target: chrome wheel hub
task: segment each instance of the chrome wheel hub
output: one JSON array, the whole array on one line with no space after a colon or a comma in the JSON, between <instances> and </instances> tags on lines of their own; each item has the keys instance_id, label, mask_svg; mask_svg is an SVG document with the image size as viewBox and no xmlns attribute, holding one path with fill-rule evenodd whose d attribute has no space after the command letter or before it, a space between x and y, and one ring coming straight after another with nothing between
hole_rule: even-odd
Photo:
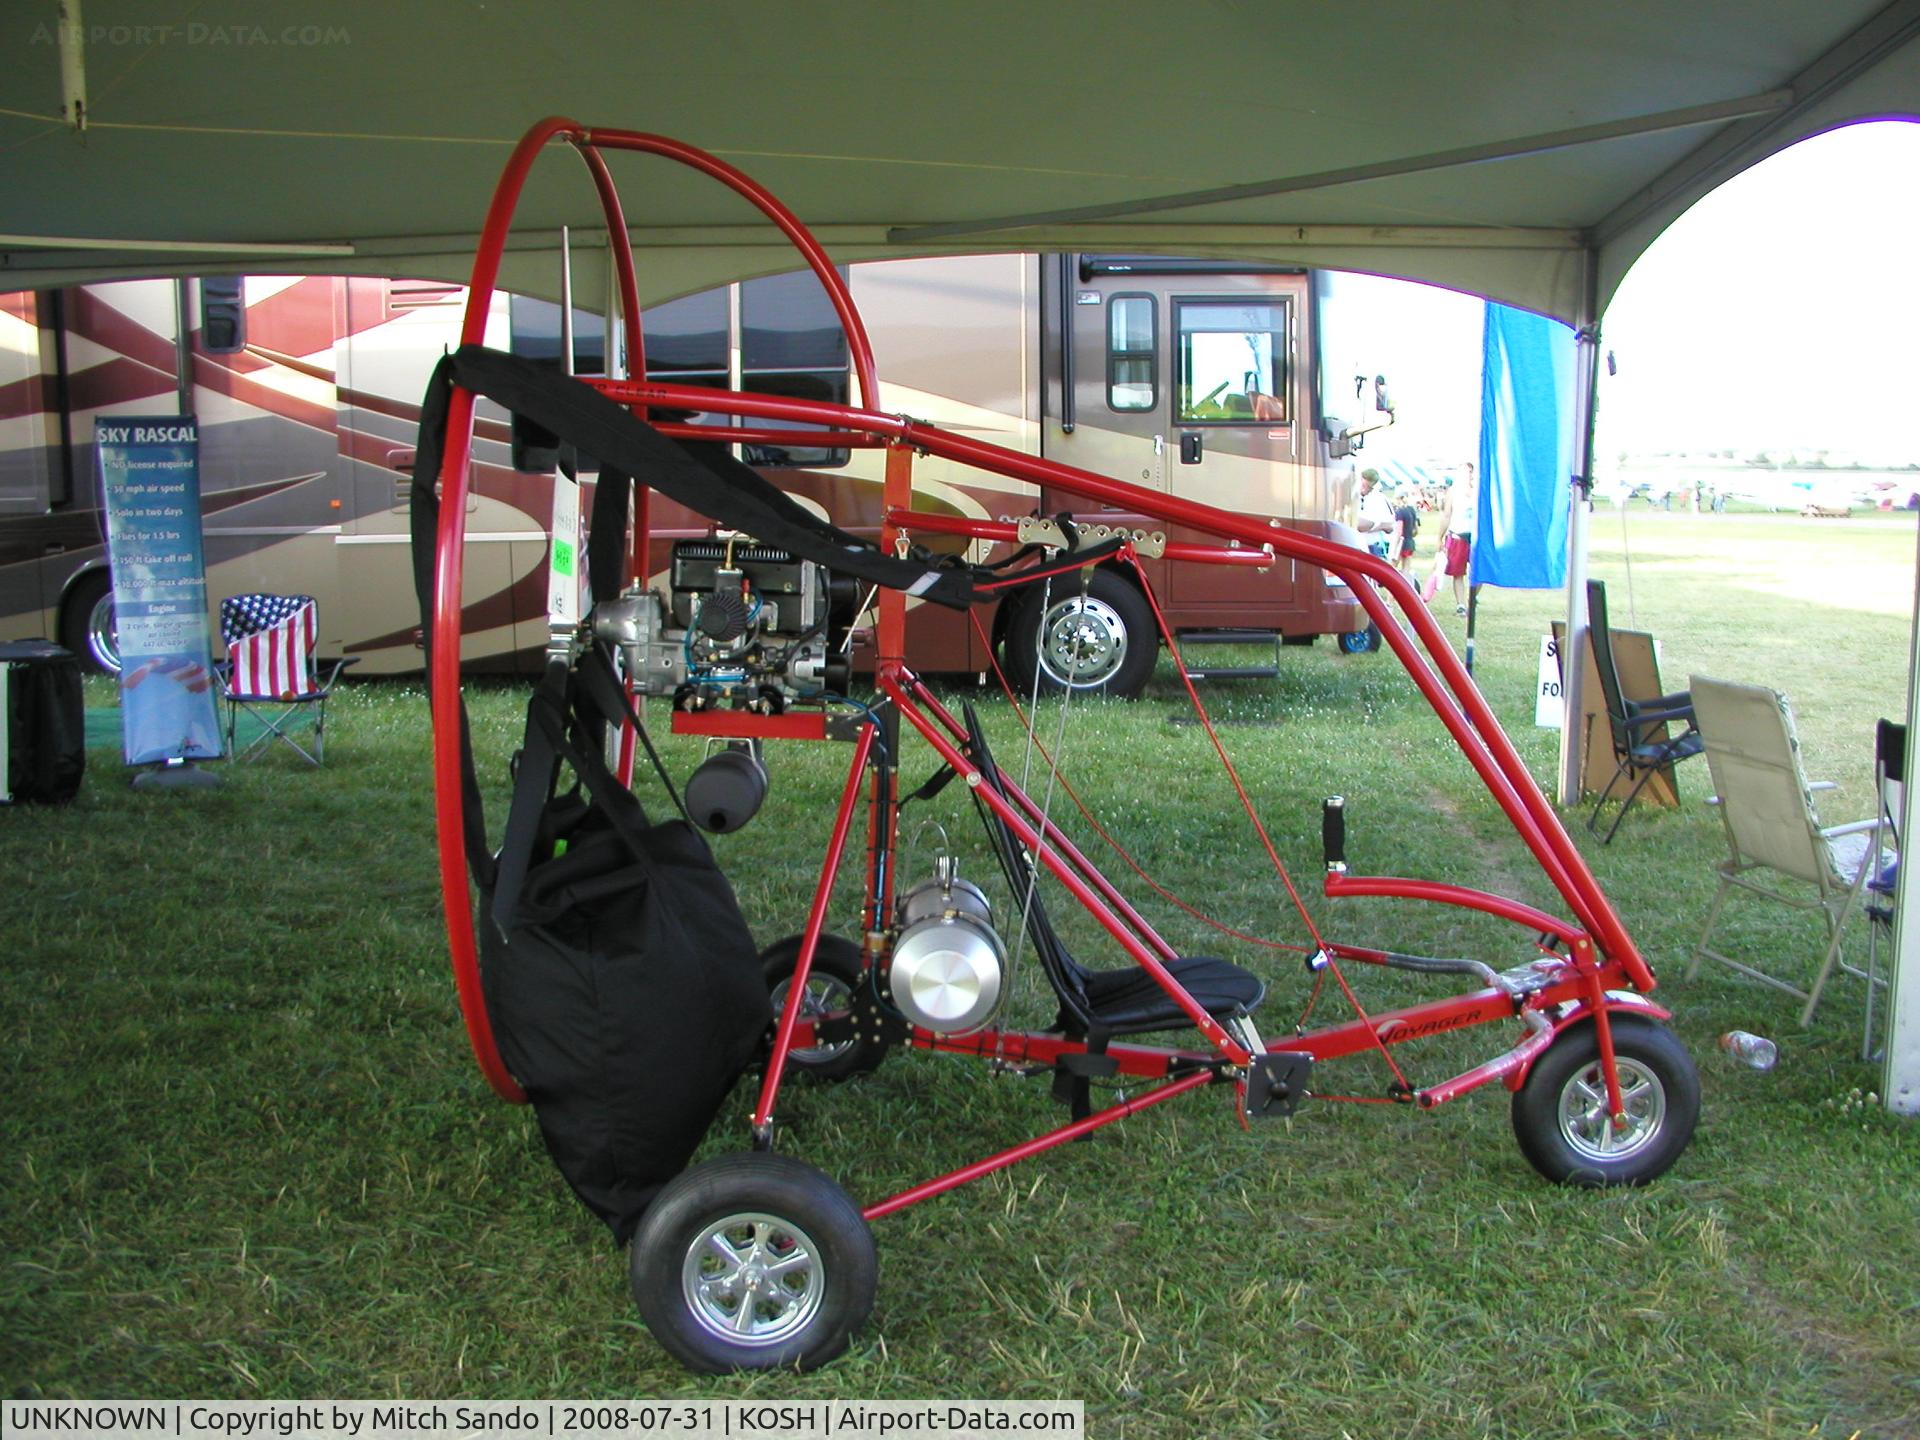
<instances>
[{"instance_id":1,"label":"chrome wheel hub","mask_svg":"<svg viewBox=\"0 0 1920 1440\"><path fill-rule=\"evenodd\" d=\"M1604 1075L1597 1060L1570 1078L1560 1097L1559 1120L1562 1136L1576 1153L1589 1160L1619 1161L1649 1146L1662 1131L1666 1110L1665 1090L1656 1074L1635 1060L1620 1056L1617 1063L1625 1121L1617 1121L1610 1115Z\"/></svg>"},{"instance_id":2,"label":"chrome wheel hub","mask_svg":"<svg viewBox=\"0 0 1920 1440\"><path fill-rule=\"evenodd\" d=\"M682 1293L690 1312L702 1329L729 1343L758 1347L782 1344L800 1331L818 1314L825 1292L825 1274L815 1242L798 1226L768 1214L753 1212L728 1216L709 1225L689 1246L682 1268Z\"/></svg>"},{"instance_id":3,"label":"chrome wheel hub","mask_svg":"<svg viewBox=\"0 0 1920 1440\"><path fill-rule=\"evenodd\" d=\"M801 1000L799 1018L815 1024L831 1014L850 1012L854 1006L851 988L837 977L811 972ZM824 1063L834 1060L852 1049L857 1041L849 1039L837 1043L793 1048L789 1053L792 1060L803 1065ZM771 1007L776 1020L784 1011L790 980L778 982L771 992Z\"/></svg>"},{"instance_id":4,"label":"chrome wheel hub","mask_svg":"<svg viewBox=\"0 0 1920 1440\"><path fill-rule=\"evenodd\" d=\"M1088 689L1105 683L1116 673L1125 659L1128 642L1126 626L1117 612L1104 601L1091 597L1075 597L1057 604L1048 613L1041 638L1040 661L1048 676L1058 684Z\"/></svg>"},{"instance_id":5,"label":"chrome wheel hub","mask_svg":"<svg viewBox=\"0 0 1920 1440\"><path fill-rule=\"evenodd\" d=\"M89 615L86 634L88 647L95 661L108 673L117 674L122 670L117 634L117 620L113 596L110 590L96 601Z\"/></svg>"}]
</instances>

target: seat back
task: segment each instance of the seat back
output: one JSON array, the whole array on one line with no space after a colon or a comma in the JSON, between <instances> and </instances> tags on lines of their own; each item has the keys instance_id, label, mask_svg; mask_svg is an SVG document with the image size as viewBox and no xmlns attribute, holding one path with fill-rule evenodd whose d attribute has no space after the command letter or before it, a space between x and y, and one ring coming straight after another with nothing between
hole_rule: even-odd
<instances>
[{"instance_id":1,"label":"seat back","mask_svg":"<svg viewBox=\"0 0 1920 1440\"><path fill-rule=\"evenodd\" d=\"M1614 751L1617 758L1626 756L1632 748L1623 689L1612 650L1605 587L1603 582L1589 580L1587 584L1588 618L1588 634L1602 691Z\"/></svg>"},{"instance_id":2,"label":"seat back","mask_svg":"<svg viewBox=\"0 0 1920 1440\"><path fill-rule=\"evenodd\" d=\"M1825 887L1834 879L1835 868L1802 767L1799 744L1790 708L1785 698L1769 688L1692 676L1690 682L1697 721L1735 859L1769 867L1785 875Z\"/></svg>"},{"instance_id":3,"label":"seat back","mask_svg":"<svg viewBox=\"0 0 1920 1440\"><path fill-rule=\"evenodd\" d=\"M320 692L314 659L317 636L317 605L312 596L253 593L228 597L220 603L222 634L228 650L228 689L234 696L295 701Z\"/></svg>"},{"instance_id":4,"label":"seat back","mask_svg":"<svg viewBox=\"0 0 1920 1440\"><path fill-rule=\"evenodd\" d=\"M1904 724L1881 718L1876 725L1876 779L1882 812L1897 834L1904 812L1906 769L1907 728Z\"/></svg>"}]
</instances>

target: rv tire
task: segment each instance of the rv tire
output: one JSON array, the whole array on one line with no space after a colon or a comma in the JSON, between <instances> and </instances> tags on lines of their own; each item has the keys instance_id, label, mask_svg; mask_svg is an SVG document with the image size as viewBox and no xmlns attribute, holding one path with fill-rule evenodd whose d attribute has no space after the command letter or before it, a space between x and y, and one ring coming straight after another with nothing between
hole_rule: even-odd
<instances>
[{"instance_id":1,"label":"rv tire","mask_svg":"<svg viewBox=\"0 0 1920 1440\"><path fill-rule=\"evenodd\" d=\"M1049 586L1035 584L1018 600L1008 626L1005 647L1010 677L1022 693L1031 693L1037 672L1042 686L1052 693L1068 688L1132 699L1142 692L1158 657L1158 635L1151 607L1135 586L1108 570L1094 570L1083 589L1077 576L1056 577Z\"/></svg>"},{"instance_id":2,"label":"rv tire","mask_svg":"<svg viewBox=\"0 0 1920 1440\"><path fill-rule=\"evenodd\" d=\"M62 605L59 624L60 644L77 656L88 671L116 675L121 671L110 572L101 568L86 572L75 581Z\"/></svg>"}]
</instances>

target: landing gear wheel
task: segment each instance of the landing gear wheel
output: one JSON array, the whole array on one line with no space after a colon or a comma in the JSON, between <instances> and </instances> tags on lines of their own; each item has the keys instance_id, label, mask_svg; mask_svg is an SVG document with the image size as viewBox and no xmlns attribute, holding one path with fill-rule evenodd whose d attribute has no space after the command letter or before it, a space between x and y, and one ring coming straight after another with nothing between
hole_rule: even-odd
<instances>
[{"instance_id":1,"label":"landing gear wheel","mask_svg":"<svg viewBox=\"0 0 1920 1440\"><path fill-rule=\"evenodd\" d=\"M1377 625L1369 624L1364 630L1341 633L1337 638L1337 647L1340 653L1349 655L1375 652L1381 647L1382 639Z\"/></svg>"},{"instance_id":2,"label":"landing gear wheel","mask_svg":"<svg viewBox=\"0 0 1920 1440\"><path fill-rule=\"evenodd\" d=\"M1667 1171L1688 1144L1700 1111L1698 1074L1684 1045L1664 1026L1641 1016L1614 1014L1610 1021L1626 1119L1619 1127L1609 1117L1596 1028L1590 1019L1563 1032L1535 1065L1512 1103L1512 1121L1518 1145L1529 1162L1550 1181L1594 1188L1642 1184Z\"/></svg>"},{"instance_id":3,"label":"landing gear wheel","mask_svg":"<svg viewBox=\"0 0 1920 1440\"><path fill-rule=\"evenodd\" d=\"M654 1339L686 1367L700 1373L783 1368L811 1369L839 1355L871 1312L877 1283L877 1257L870 1229L850 1197L822 1172L788 1157L753 1152L714 1159L678 1175L649 1206L630 1246L630 1279L636 1303Z\"/></svg>"},{"instance_id":4,"label":"landing gear wheel","mask_svg":"<svg viewBox=\"0 0 1920 1440\"><path fill-rule=\"evenodd\" d=\"M866 983L860 948L840 936L821 934L810 971L801 1010L802 1019L816 1020L827 1014L852 1010ZM874 1070L887 1055L886 1044L858 1037L835 1043L796 1048L788 1054L788 1072L831 1083ZM783 1008L802 939L796 935L777 942L762 952L761 961L776 1021Z\"/></svg>"},{"instance_id":5,"label":"landing gear wheel","mask_svg":"<svg viewBox=\"0 0 1920 1440\"><path fill-rule=\"evenodd\" d=\"M86 669L96 672L117 675L121 669L116 616L109 572L102 569L90 572L76 581L62 608L60 624L60 644L79 658Z\"/></svg>"},{"instance_id":6,"label":"landing gear wheel","mask_svg":"<svg viewBox=\"0 0 1920 1440\"><path fill-rule=\"evenodd\" d=\"M1078 574L1054 577L1050 588L1035 584L1018 603L1006 633L1007 661L1015 686L1030 693L1037 669L1045 690L1100 691L1126 699L1139 696L1157 660L1158 638L1151 608L1138 590L1112 572L1095 570L1083 595Z\"/></svg>"}]
</instances>

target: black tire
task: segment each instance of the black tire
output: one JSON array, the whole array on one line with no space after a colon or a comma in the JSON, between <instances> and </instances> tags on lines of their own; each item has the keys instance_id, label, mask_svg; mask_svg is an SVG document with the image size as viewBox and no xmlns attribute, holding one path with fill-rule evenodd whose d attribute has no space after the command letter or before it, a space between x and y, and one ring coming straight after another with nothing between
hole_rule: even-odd
<instances>
[{"instance_id":1,"label":"black tire","mask_svg":"<svg viewBox=\"0 0 1920 1440\"><path fill-rule=\"evenodd\" d=\"M1377 625L1369 624L1364 630L1342 633L1337 638L1337 647L1340 653L1347 655L1377 652L1383 642Z\"/></svg>"},{"instance_id":2,"label":"black tire","mask_svg":"<svg viewBox=\"0 0 1920 1440\"><path fill-rule=\"evenodd\" d=\"M1107 570L1094 570L1083 595L1079 575L1069 574L1029 588L1017 603L1007 629L1005 645L1009 674L1020 693L1031 693L1037 670L1045 690L1099 692L1130 699L1140 695L1157 661L1159 636L1152 611L1144 596L1125 580ZM1047 639L1041 642L1043 621Z\"/></svg>"},{"instance_id":3,"label":"black tire","mask_svg":"<svg viewBox=\"0 0 1920 1440\"><path fill-rule=\"evenodd\" d=\"M110 571L100 568L85 573L75 581L62 605L59 626L60 644L78 657L86 671L116 675L121 671L116 627L113 616Z\"/></svg>"},{"instance_id":4,"label":"black tire","mask_svg":"<svg viewBox=\"0 0 1920 1440\"><path fill-rule=\"evenodd\" d=\"M654 1338L688 1369L701 1373L784 1368L811 1369L839 1355L871 1313L877 1282L877 1257L871 1231L851 1198L825 1174L792 1158L751 1152L714 1159L678 1175L652 1201L631 1243L630 1278L637 1307Z\"/></svg>"},{"instance_id":5,"label":"black tire","mask_svg":"<svg viewBox=\"0 0 1920 1440\"><path fill-rule=\"evenodd\" d=\"M1667 1027L1645 1017L1615 1013L1609 1018L1630 1125L1624 1137L1617 1135L1606 1116L1597 1032L1591 1019L1564 1031L1533 1067L1523 1087L1513 1097L1511 1115L1516 1139L1527 1160L1549 1181L1595 1188L1643 1184L1666 1172L1689 1143L1700 1111L1699 1077L1687 1049Z\"/></svg>"},{"instance_id":6,"label":"black tire","mask_svg":"<svg viewBox=\"0 0 1920 1440\"><path fill-rule=\"evenodd\" d=\"M1298 646L1305 647L1314 645L1318 637L1311 633L1282 634L1282 643L1287 646Z\"/></svg>"},{"instance_id":7,"label":"black tire","mask_svg":"<svg viewBox=\"0 0 1920 1440\"><path fill-rule=\"evenodd\" d=\"M864 989L866 980L860 947L842 937L823 933L818 943L810 973L803 1016L809 1018L849 1008ZM885 1043L856 1037L838 1044L794 1049L788 1056L787 1073L826 1082L837 1082L875 1069L884 1059L888 1048ZM803 938L796 934L774 943L761 953L763 973L772 1001L777 1022Z\"/></svg>"}]
</instances>

